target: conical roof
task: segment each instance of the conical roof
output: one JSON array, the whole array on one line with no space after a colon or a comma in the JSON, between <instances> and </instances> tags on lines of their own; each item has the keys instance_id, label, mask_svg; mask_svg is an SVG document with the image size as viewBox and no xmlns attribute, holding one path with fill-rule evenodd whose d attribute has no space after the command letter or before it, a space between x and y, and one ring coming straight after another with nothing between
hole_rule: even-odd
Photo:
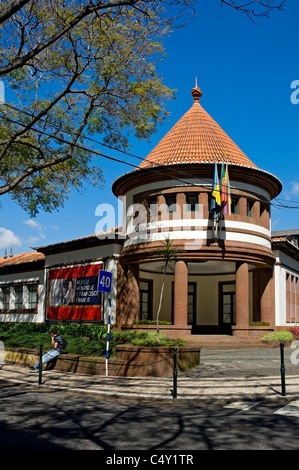
<instances>
[{"instance_id":1,"label":"conical roof","mask_svg":"<svg viewBox=\"0 0 299 470\"><path fill-rule=\"evenodd\" d=\"M210 163L226 161L230 164L258 169L257 167L243 152L223 130L213 118L204 110L199 101L202 94L201 90L196 86L191 92L194 100L193 105L162 139L143 161L138 168L145 168L179 164L202 163Z\"/></svg>"}]
</instances>

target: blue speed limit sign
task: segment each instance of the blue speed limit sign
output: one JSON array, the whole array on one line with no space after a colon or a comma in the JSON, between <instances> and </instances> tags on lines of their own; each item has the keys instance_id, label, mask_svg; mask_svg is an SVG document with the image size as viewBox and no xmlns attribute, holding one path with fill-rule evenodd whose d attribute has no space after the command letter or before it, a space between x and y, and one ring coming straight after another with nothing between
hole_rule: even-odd
<instances>
[{"instance_id":1,"label":"blue speed limit sign","mask_svg":"<svg viewBox=\"0 0 299 470\"><path fill-rule=\"evenodd\" d=\"M112 274L113 273L101 270L99 271L99 275L98 290L101 292L109 293L111 292L112 278Z\"/></svg>"}]
</instances>

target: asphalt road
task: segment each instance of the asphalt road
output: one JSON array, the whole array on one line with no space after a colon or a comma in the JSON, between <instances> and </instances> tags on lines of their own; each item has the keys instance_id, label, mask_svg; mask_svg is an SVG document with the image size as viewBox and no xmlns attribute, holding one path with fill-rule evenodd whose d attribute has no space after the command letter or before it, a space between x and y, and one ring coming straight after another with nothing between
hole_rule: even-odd
<instances>
[{"instance_id":1,"label":"asphalt road","mask_svg":"<svg viewBox=\"0 0 299 470\"><path fill-rule=\"evenodd\" d=\"M159 453L170 455L174 452L184 455L193 455L195 464L197 457L196 452L206 450L299 450L299 414L283 415L275 413L289 405L278 401L251 403L248 409L236 406L228 407L218 404L208 405L169 403L136 403L118 399L105 399L93 396L57 391L38 390L24 386L0 381L0 451L9 450L101 450L101 460L119 456L121 451L127 451L129 455L138 455L138 451L147 450L150 457Z\"/></svg>"}]
</instances>

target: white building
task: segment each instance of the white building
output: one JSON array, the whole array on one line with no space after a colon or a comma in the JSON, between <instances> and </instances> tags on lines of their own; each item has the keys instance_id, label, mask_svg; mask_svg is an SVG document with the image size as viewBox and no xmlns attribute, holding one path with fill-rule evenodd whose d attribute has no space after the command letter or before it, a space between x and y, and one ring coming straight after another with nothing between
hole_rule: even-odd
<instances>
[{"instance_id":1,"label":"white building","mask_svg":"<svg viewBox=\"0 0 299 470\"><path fill-rule=\"evenodd\" d=\"M97 294L97 279L99 268L113 272L112 309L112 323L119 328L144 319L155 320L158 309L162 278L156 267L162 260L156 251L167 238L178 251L174 271L167 271L160 319L171 322L176 335L183 336L197 334L222 334L250 336L253 323L267 323L271 329L293 326L299 321L299 230L271 234L271 201L280 193L282 186L278 178L259 168L244 154L200 104L201 90L195 87L192 91L193 103L189 109L145 159L137 169L118 178L111 187L116 197L125 200L124 212L127 216L126 229L112 230L100 237L95 235L39 248L34 252L0 260L0 317L2 321L107 321L107 296ZM229 214L222 213L216 222L211 213L212 191L216 161L220 181L222 164L228 162L230 185L231 209Z\"/></svg>"}]
</instances>

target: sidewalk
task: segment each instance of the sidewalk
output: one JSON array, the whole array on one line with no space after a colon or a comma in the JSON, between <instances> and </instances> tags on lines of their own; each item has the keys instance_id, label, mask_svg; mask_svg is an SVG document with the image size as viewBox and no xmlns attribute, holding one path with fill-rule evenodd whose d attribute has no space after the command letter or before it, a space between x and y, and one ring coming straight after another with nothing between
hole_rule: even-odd
<instances>
[{"instance_id":1,"label":"sidewalk","mask_svg":"<svg viewBox=\"0 0 299 470\"><path fill-rule=\"evenodd\" d=\"M224 402L254 400L294 400L299 399L299 366L290 360L293 350L285 347L285 387L286 395L282 397L281 365L279 348L274 349L242 350L201 350L201 363L191 371L177 374L177 402ZM173 392L174 384L173 375L162 377L120 377L100 376L77 374L52 370L43 370L42 377L42 385L38 384L39 374L30 372L26 366L5 364L0 366L0 382L10 382L40 389L62 390L72 392L92 394L102 397L115 397L123 399L132 399L139 401L150 400L168 402L173 402Z\"/></svg>"}]
</instances>

